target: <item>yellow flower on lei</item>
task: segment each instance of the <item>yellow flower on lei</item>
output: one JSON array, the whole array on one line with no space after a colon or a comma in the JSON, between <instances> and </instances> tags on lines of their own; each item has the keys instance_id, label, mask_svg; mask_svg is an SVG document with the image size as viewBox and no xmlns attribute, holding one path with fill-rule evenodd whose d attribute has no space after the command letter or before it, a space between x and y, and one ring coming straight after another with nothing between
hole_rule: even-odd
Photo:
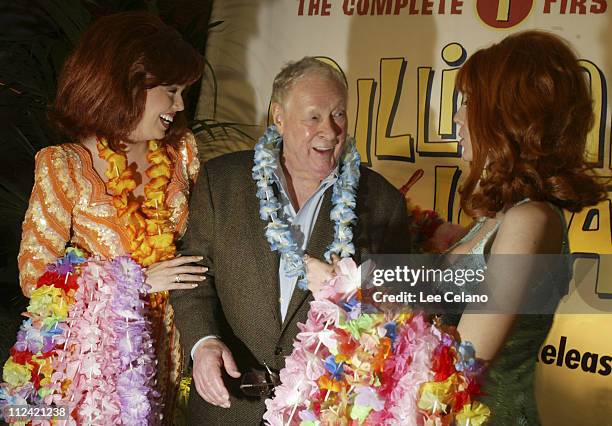
<instances>
[{"instance_id":1,"label":"yellow flower on lei","mask_svg":"<svg viewBox=\"0 0 612 426\"><path fill-rule=\"evenodd\" d=\"M421 391L421 395L418 402L418 407L434 414L446 413L447 407L450 402L452 395L456 392L457 382L457 375L453 374L443 382L429 382L422 385Z\"/></svg>"},{"instance_id":2,"label":"yellow flower on lei","mask_svg":"<svg viewBox=\"0 0 612 426\"><path fill-rule=\"evenodd\" d=\"M12 386L16 387L21 386L29 382L31 378L31 372L32 366L28 364L24 365L19 364L14 362L11 356L6 362L4 366L3 375L3 380Z\"/></svg>"},{"instance_id":3,"label":"yellow flower on lei","mask_svg":"<svg viewBox=\"0 0 612 426\"><path fill-rule=\"evenodd\" d=\"M65 294L63 290L53 286L44 285L34 290L31 294L30 304L27 308L28 312L34 313L41 316L55 316L63 318L67 317L69 306L65 299Z\"/></svg>"},{"instance_id":4,"label":"yellow flower on lei","mask_svg":"<svg viewBox=\"0 0 612 426\"><path fill-rule=\"evenodd\" d=\"M485 405L476 401L471 404L467 404L463 406L461 411L457 414L456 418L456 422L457 426L480 426L484 424L488 420L491 415L490 409Z\"/></svg>"}]
</instances>

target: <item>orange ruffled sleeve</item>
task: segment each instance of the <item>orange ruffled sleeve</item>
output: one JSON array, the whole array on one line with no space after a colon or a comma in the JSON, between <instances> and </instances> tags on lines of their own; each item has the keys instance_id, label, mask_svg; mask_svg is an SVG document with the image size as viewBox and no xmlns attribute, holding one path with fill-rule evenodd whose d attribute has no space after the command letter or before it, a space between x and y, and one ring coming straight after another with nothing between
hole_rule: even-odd
<instances>
[{"instance_id":1,"label":"orange ruffled sleeve","mask_svg":"<svg viewBox=\"0 0 612 426\"><path fill-rule=\"evenodd\" d=\"M184 137L186 153L187 171L191 185L195 184L200 168L200 162L198 156L197 142L193 133L188 131Z\"/></svg>"},{"instance_id":2,"label":"orange ruffled sleeve","mask_svg":"<svg viewBox=\"0 0 612 426\"><path fill-rule=\"evenodd\" d=\"M71 236L71 221L74 202L76 198L74 181L72 177L72 171L66 154L62 146L51 146L43 149L37 153L35 164L35 180L28 207L22 227L22 238L18 258L20 285L24 294L28 297L35 286L37 279L43 274L47 264L54 261L63 254L65 247Z\"/></svg>"}]
</instances>

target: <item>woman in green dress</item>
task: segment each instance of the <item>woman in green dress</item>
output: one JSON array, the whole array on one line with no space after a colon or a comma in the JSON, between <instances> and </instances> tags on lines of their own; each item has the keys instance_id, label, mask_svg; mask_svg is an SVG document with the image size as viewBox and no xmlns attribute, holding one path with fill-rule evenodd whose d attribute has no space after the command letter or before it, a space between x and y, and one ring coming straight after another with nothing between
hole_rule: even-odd
<instances>
[{"instance_id":1,"label":"woman in green dress","mask_svg":"<svg viewBox=\"0 0 612 426\"><path fill-rule=\"evenodd\" d=\"M500 285L492 291L506 303L497 313L479 314L468 305L458 321L458 330L462 338L473 343L479 357L490 363L485 378L483 401L491 408L493 425L539 425L533 387L536 355L550 328L554 306L526 313L523 305L534 289L534 271L543 269L541 254L569 254L569 249L563 209L576 212L607 197L604 189L590 173L590 168L585 161L585 145L593 120L592 101L586 79L575 55L565 41L553 34L537 31L528 31L509 36L495 45L478 51L468 59L459 72L456 85L464 100L454 119L458 126L463 159L470 162L470 172L460 191L462 211L475 219L469 233L450 250L450 254L470 254L462 259L473 268L487 268L487 276L494 276ZM513 257L516 263L509 274L501 275L500 263L508 264L509 255L530 255ZM567 276L558 275L547 278L559 289L567 284ZM494 259L506 258L493 266Z\"/></svg>"}]
</instances>

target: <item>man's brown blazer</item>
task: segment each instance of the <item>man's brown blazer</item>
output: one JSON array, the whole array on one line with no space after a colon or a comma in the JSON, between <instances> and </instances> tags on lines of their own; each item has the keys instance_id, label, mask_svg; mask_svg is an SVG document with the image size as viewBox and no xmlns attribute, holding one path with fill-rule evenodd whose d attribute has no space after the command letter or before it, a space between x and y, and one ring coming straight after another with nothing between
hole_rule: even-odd
<instances>
[{"instance_id":1,"label":"man's brown blazer","mask_svg":"<svg viewBox=\"0 0 612 426\"><path fill-rule=\"evenodd\" d=\"M201 171L191 199L189 223L181 248L183 254L204 255L203 264L209 267L208 277L196 290L174 291L171 299L187 360L194 344L201 338L208 335L217 335L229 346L241 372L265 364L279 371L284 365L284 358L291 353L293 340L298 332L297 324L306 320L312 293L295 288L285 320L281 321L279 298L279 254L272 252L264 234L267 221L260 219L256 185L251 175L253 163L253 151L243 151L225 155L207 162ZM410 249L407 213L403 196L380 175L362 166L356 208L358 223L354 230L355 258L357 262L367 253L408 253ZM231 408L227 409L212 406L204 401L193 386L189 399L190 425L259 425L265 409L263 399L248 399L241 395L238 381L225 376L225 382L230 394ZM308 255L321 259L334 234L333 223L330 219L332 187L325 194L307 249Z\"/></svg>"}]
</instances>

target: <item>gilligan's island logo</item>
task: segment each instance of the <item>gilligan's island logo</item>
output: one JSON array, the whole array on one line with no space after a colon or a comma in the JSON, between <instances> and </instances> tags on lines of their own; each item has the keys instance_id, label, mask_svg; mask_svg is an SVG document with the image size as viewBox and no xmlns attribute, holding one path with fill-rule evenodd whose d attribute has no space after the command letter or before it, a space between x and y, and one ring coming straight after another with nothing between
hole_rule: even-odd
<instances>
[{"instance_id":1,"label":"gilligan's island logo","mask_svg":"<svg viewBox=\"0 0 612 426\"><path fill-rule=\"evenodd\" d=\"M607 9L607 0L461 0L299 0L297 12L298 16L331 16L337 7L346 16L416 15L462 15L465 9L466 4L475 3L475 13L483 23L490 27L500 29L507 29L515 27L526 19L532 11L538 10L544 15L556 14L563 15L581 15L604 14Z\"/></svg>"}]
</instances>

